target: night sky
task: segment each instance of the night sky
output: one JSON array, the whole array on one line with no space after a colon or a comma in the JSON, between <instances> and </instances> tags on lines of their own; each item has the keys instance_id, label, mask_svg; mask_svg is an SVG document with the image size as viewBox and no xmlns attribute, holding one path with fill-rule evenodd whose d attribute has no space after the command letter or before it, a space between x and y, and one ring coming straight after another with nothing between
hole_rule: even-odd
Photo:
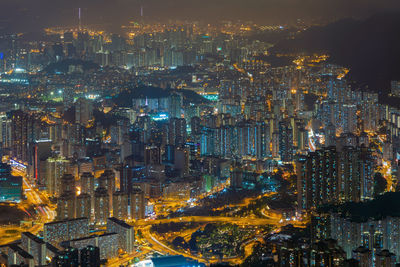
<instances>
[{"instance_id":1,"label":"night sky","mask_svg":"<svg viewBox=\"0 0 400 267\"><path fill-rule=\"evenodd\" d=\"M0 26L6 27L13 30L26 31L36 30L46 26L65 25L76 23L77 11L78 6L83 8L83 19L85 24L112 24L118 27L130 19L138 18L140 13L140 6L143 5L146 19L165 21L169 19L182 19L199 20L213 22L225 19L238 20L250 20L260 23L290 23L300 18L305 20L325 18L332 20L347 17L361 18L379 12L400 10L400 0L395 0L0 0Z\"/></svg>"}]
</instances>

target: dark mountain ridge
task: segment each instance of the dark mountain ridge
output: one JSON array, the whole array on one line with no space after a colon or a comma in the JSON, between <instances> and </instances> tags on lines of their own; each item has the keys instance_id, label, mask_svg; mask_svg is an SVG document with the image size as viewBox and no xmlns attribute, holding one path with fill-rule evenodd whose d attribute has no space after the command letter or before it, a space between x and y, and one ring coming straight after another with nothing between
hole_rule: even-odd
<instances>
[{"instance_id":1,"label":"dark mountain ridge","mask_svg":"<svg viewBox=\"0 0 400 267\"><path fill-rule=\"evenodd\" d=\"M400 13L386 13L384 14L379 14L362 21L350 19L341 20L325 26L319 27L313 27L300 34L294 39L286 39L276 44L271 50L272 53L303 53L307 54L314 53L327 53L330 55L329 62L350 68L349 79L354 82L357 87L367 88L385 95L389 92L391 80L400 80Z\"/></svg>"}]
</instances>

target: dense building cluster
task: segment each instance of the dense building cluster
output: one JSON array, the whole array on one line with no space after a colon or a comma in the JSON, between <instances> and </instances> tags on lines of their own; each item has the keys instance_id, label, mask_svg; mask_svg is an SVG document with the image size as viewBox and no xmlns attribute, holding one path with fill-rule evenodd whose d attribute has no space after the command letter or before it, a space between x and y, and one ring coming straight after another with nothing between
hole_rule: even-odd
<instances>
[{"instance_id":1,"label":"dense building cluster","mask_svg":"<svg viewBox=\"0 0 400 267\"><path fill-rule=\"evenodd\" d=\"M400 109L379 101L379 94L360 90L347 80L348 68L328 63L326 54L269 55L270 44L254 37L261 33L281 34L290 39L300 30L284 32L282 27L269 27L223 24L218 27L193 23L170 24L134 24L124 27L121 35L86 29L48 28L43 36L33 41L23 34L3 36L0 43L0 97L0 151L4 163L0 166L0 202L20 202L38 213L31 217L37 226L43 223L43 233L32 225L32 231L23 231L20 241L7 246L3 253L9 265L24 262L30 266L50 264L57 266L99 266L101 261L122 257L122 252L132 258L139 253L138 246L156 239L150 234L145 237L152 220L185 223L199 220L203 223L232 219L232 223L245 225L262 221L277 224L260 233L252 228L254 240L262 239L266 245L253 253L250 258L262 250L262 259L279 266L347 266L352 258L364 266L392 266L400 257L399 213L358 221L344 207L369 203L387 191L398 191L400 175ZM311 228L312 236L296 239L297 230L282 228L292 223ZM179 253L197 259L201 258L186 246ZM399 95L399 81L392 81L392 95ZM144 263L162 266L163 259L147 259ZM188 259L180 256L166 259L182 263L191 263ZM283 58L290 58L289 62L277 64ZM134 225L141 228L140 235L134 231ZM212 242L203 241L202 245L212 247ZM211 256L206 263L216 262Z\"/></svg>"}]
</instances>

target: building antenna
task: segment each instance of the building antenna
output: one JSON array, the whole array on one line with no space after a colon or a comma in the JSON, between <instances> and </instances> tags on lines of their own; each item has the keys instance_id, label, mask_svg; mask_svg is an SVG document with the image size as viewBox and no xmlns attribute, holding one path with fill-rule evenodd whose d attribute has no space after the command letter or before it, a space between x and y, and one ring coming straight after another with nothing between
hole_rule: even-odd
<instances>
[{"instance_id":1,"label":"building antenna","mask_svg":"<svg viewBox=\"0 0 400 267\"><path fill-rule=\"evenodd\" d=\"M79 33L81 30L81 8L79 8L78 11L78 19L79 23L78 27Z\"/></svg>"},{"instance_id":2,"label":"building antenna","mask_svg":"<svg viewBox=\"0 0 400 267\"><path fill-rule=\"evenodd\" d=\"M140 23L143 24L144 22L144 9L143 4L141 4L140 9Z\"/></svg>"}]
</instances>

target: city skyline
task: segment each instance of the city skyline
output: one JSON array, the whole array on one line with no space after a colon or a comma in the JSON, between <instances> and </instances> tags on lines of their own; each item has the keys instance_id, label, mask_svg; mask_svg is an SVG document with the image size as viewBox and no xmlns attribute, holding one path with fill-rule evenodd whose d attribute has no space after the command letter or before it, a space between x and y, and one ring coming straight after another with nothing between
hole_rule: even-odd
<instances>
[{"instance_id":1,"label":"city skyline","mask_svg":"<svg viewBox=\"0 0 400 267\"><path fill-rule=\"evenodd\" d=\"M329 266L396 267L400 262L400 170L400 71L399 3L395 1L341 1L315 0L185 1L181 0L115 1L13 1L3 0L1 4L9 14L0 17L0 265L122 267L230 266L243 267L270 266Z\"/></svg>"},{"instance_id":2,"label":"city skyline","mask_svg":"<svg viewBox=\"0 0 400 267\"><path fill-rule=\"evenodd\" d=\"M97 1L60 1L56 3L48 0L28 1L23 0L15 1L2 0L2 7L9 12L2 15L1 26L5 29L20 31L37 31L44 27L66 25L73 25L78 23L79 9L80 7L83 22L87 24L104 25L115 31L123 24L130 20L139 21L144 16L147 21L153 21L166 22L171 20L178 20L199 21L207 23L213 23L225 20L238 21L236 20L251 21L262 24L294 24L298 19L308 23L317 22L330 22L350 17L361 19L377 13L400 11L400 4L394 0L377 1L373 0L364 1L358 0L323 1L313 0L305 1L287 0L281 1L269 0L265 1L255 0L246 1L236 0L202 1L192 0L188 1L178 0L163 1L157 0L143 1L139 0Z\"/></svg>"}]
</instances>

